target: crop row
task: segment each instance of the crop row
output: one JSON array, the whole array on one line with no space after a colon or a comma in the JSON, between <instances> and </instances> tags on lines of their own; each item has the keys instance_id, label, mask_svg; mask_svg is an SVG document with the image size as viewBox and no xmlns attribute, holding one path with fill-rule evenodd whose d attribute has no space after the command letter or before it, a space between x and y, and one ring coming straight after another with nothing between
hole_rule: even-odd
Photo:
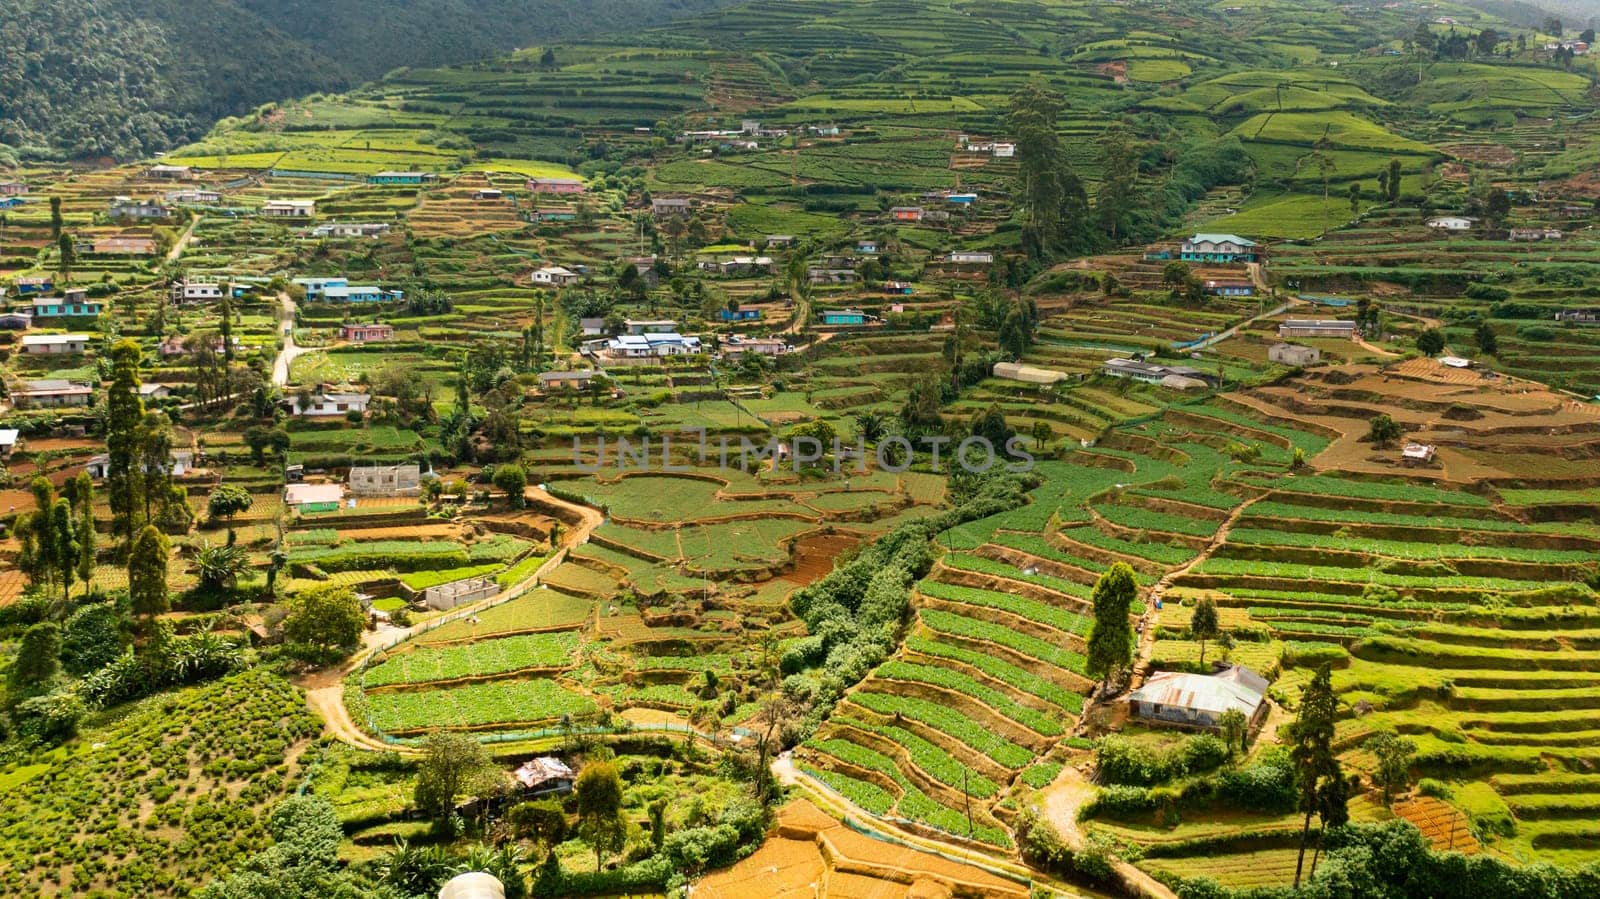
<instances>
[{"instance_id":1,"label":"crop row","mask_svg":"<svg viewBox=\"0 0 1600 899\"><path fill-rule=\"evenodd\" d=\"M1377 584L1402 588L1419 587L1509 592L1531 590L1544 586L1544 582L1456 575L1434 577L1394 574L1378 570L1272 562L1261 560L1245 560L1213 557L1204 561L1195 571L1199 574L1223 576L1259 576L1295 579L1310 582L1345 582Z\"/></svg>"},{"instance_id":2,"label":"crop row","mask_svg":"<svg viewBox=\"0 0 1600 899\"><path fill-rule=\"evenodd\" d=\"M933 632L988 641L1059 668L1082 674L1087 669L1084 655L996 624L934 609L921 609L919 615L924 624Z\"/></svg>"},{"instance_id":3,"label":"crop row","mask_svg":"<svg viewBox=\"0 0 1600 899\"><path fill-rule=\"evenodd\" d=\"M1032 672L986 654L919 636L907 637L905 645L908 650L928 656L942 658L966 664L997 680L1025 693L1035 696L1072 713L1081 712L1084 697L1061 687L1055 683Z\"/></svg>"},{"instance_id":4,"label":"crop row","mask_svg":"<svg viewBox=\"0 0 1600 899\"><path fill-rule=\"evenodd\" d=\"M380 729L393 732L448 728L476 727L499 724L523 724L553 721L565 715L587 715L597 710L594 702L587 697L569 690L548 679L490 682L440 690L368 694L366 699L372 723Z\"/></svg>"},{"instance_id":5,"label":"crop row","mask_svg":"<svg viewBox=\"0 0 1600 899\"><path fill-rule=\"evenodd\" d=\"M1581 550L1541 549L1534 548L1481 546L1357 538L1339 535L1292 532L1251 528L1240 528L1229 531L1228 542L1261 546L1281 546L1369 553L1409 560L1485 559L1548 564L1583 563L1595 561L1595 553Z\"/></svg>"},{"instance_id":6,"label":"crop row","mask_svg":"<svg viewBox=\"0 0 1600 899\"><path fill-rule=\"evenodd\" d=\"M1219 523L1213 520L1172 514L1127 505L1095 505L1095 511L1108 521L1130 529L1171 533L1201 537L1209 537L1215 534Z\"/></svg>"},{"instance_id":7,"label":"crop row","mask_svg":"<svg viewBox=\"0 0 1600 899\"><path fill-rule=\"evenodd\" d=\"M1062 536L1077 542L1107 551L1149 560L1164 565L1173 566L1183 564L1195 555L1194 551L1187 547L1151 542L1134 542L1110 536L1092 527L1078 527L1061 531Z\"/></svg>"},{"instance_id":8,"label":"crop row","mask_svg":"<svg viewBox=\"0 0 1600 899\"><path fill-rule=\"evenodd\" d=\"M577 647L577 635L571 631L521 635L437 648L421 648L395 655L366 670L363 683L368 687L402 684L414 684L496 674L525 669L563 667L570 664Z\"/></svg>"},{"instance_id":9,"label":"crop row","mask_svg":"<svg viewBox=\"0 0 1600 899\"><path fill-rule=\"evenodd\" d=\"M882 737L906 749L914 765L934 779L959 791L963 789L976 798L990 798L998 793L998 785L960 762L943 749L910 731L892 724L880 725L848 717L839 717L836 722Z\"/></svg>"},{"instance_id":10,"label":"crop row","mask_svg":"<svg viewBox=\"0 0 1600 899\"><path fill-rule=\"evenodd\" d=\"M850 695L852 702L880 715L911 720L947 735L1009 769L1018 769L1031 762L1035 756L1033 752L985 729L964 714L935 703L917 698L879 693L857 692Z\"/></svg>"},{"instance_id":11,"label":"crop row","mask_svg":"<svg viewBox=\"0 0 1600 899\"><path fill-rule=\"evenodd\" d=\"M1090 587L1040 572L1028 573L1006 563L980 556L951 552L942 557L943 564L951 568L1006 578L1033 584L1066 595L1086 599L1090 596Z\"/></svg>"},{"instance_id":12,"label":"crop row","mask_svg":"<svg viewBox=\"0 0 1600 899\"><path fill-rule=\"evenodd\" d=\"M1031 621L1037 622L1066 633L1083 636L1088 634L1090 620L1084 616L1050 604L1018 595L924 580L918 584L918 591L927 596L948 601L1000 610Z\"/></svg>"},{"instance_id":13,"label":"crop row","mask_svg":"<svg viewBox=\"0 0 1600 899\"><path fill-rule=\"evenodd\" d=\"M1054 736L1063 732L1059 722L1031 708L1019 704L1004 693L986 685L968 675L952 669L903 661L896 659L883 663L876 672L876 677L922 683L950 690L974 698L998 713L1042 735Z\"/></svg>"}]
</instances>

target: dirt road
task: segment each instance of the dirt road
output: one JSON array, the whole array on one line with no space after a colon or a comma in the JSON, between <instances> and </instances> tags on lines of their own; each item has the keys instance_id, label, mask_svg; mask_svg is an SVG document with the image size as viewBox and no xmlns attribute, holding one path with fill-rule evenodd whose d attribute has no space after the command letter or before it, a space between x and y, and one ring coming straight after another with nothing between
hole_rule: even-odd
<instances>
[{"instance_id":1,"label":"dirt road","mask_svg":"<svg viewBox=\"0 0 1600 899\"><path fill-rule=\"evenodd\" d=\"M323 721L328 732L337 739L356 748L414 754L416 750L403 746L389 744L365 732L353 721L343 700L343 681L375 653L424 631L429 624L423 623L407 628L387 628L364 633L363 648L338 668L322 670L303 677L296 683L305 691L308 705ZM529 501L535 505L565 509L580 520L576 525L565 525L560 547L527 579L483 600L452 610L452 614L469 614L519 597L536 586L540 580L564 560L567 550L587 542L590 533L604 521L603 515L597 510L560 499L537 487L530 487L526 492Z\"/></svg>"},{"instance_id":2,"label":"dirt road","mask_svg":"<svg viewBox=\"0 0 1600 899\"><path fill-rule=\"evenodd\" d=\"M287 293L280 293L279 335L284 343L273 363L272 384L281 388L288 384L290 371L294 359L311 350L297 346L294 340L293 333L296 309L296 305Z\"/></svg>"}]
</instances>

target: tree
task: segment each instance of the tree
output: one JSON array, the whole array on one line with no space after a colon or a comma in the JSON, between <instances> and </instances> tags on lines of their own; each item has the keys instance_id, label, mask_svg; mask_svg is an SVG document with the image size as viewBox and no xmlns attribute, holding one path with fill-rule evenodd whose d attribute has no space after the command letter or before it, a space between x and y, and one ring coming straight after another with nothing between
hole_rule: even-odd
<instances>
[{"instance_id":1,"label":"tree","mask_svg":"<svg viewBox=\"0 0 1600 899\"><path fill-rule=\"evenodd\" d=\"M1132 568L1126 562L1116 562L1098 579L1092 591L1093 621L1087 643L1087 670L1090 676L1100 678L1106 686L1132 661L1133 631L1129 617L1132 605L1138 594L1138 585Z\"/></svg>"},{"instance_id":2,"label":"tree","mask_svg":"<svg viewBox=\"0 0 1600 899\"><path fill-rule=\"evenodd\" d=\"M231 521L238 514L249 510L253 504L253 496L240 485L224 483L218 486L210 495L207 502L208 515L214 520L219 518Z\"/></svg>"},{"instance_id":3,"label":"tree","mask_svg":"<svg viewBox=\"0 0 1600 899\"><path fill-rule=\"evenodd\" d=\"M1305 815L1301 836L1294 885L1297 890L1303 876L1304 858L1309 839L1312 815L1320 815L1325 825L1330 817L1337 817L1338 789L1329 782L1343 783L1343 776L1333 748L1338 702L1331 686L1331 666L1323 663L1303 691L1296 719L1289 725L1290 757L1295 771L1300 809Z\"/></svg>"},{"instance_id":4,"label":"tree","mask_svg":"<svg viewBox=\"0 0 1600 899\"><path fill-rule=\"evenodd\" d=\"M72 272L76 261L76 251L74 239L70 234L62 233L57 237L58 261L58 271L63 281L70 281Z\"/></svg>"},{"instance_id":5,"label":"tree","mask_svg":"<svg viewBox=\"0 0 1600 899\"><path fill-rule=\"evenodd\" d=\"M1102 135L1098 141L1102 166L1102 180L1095 198L1095 212L1100 228L1113 243L1121 242L1126 235L1137 204L1137 181L1140 153L1131 131L1120 122L1114 122Z\"/></svg>"},{"instance_id":6,"label":"tree","mask_svg":"<svg viewBox=\"0 0 1600 899\"><path fill-rule=\"evenodd\" d=\"M230 540L223 544L213 544L207 539L202 541L201 546L195 557L195 565L201 590L211 592L219 591L232 587L243 572L249 568L248 554L232 541L232 531L230 530Z\"/></svg>"},{"instance_id":7,"label":"tree","mask_svg":"<svg viewBox=\"0 0 1600 899\"><path fill-rule=\"evenodd\" d=\"M1399 158L1391 158L1388 166L1387 189L1387 198L1390 203L1398 202L1401 192L1402 164Z\"/></svg>"},{"instance_id":8,"label":"tree","mask_svg":"<svg viewBox=\"0 0 1600 899\"><path fill-rule=\"evenodd\" d=\"M1047 259L1063 253L1080 251L1091 246L1086 225L1089 211L1087 197L1080 180L1067 163L1057 128L1058 119L1066 104L1065 98L1042 80L1034 79L1011 95L1007 123L1017 142L1018 180L1017 200L1022 216L1022 245L1031 259Z\"/></svg>"},{"instance_id":9,"label":"tree","mask_svg":"<svg viewBox=\"0 0 1600 899\"><path fill-rule=\"evenodd\" d=\"M1474 341L1481 352L1489 356L1498 356L1498 342L1496 334L1487 322L1481 322L1474 331Z\"/></svg>"},{"instance_id":10,"label":"tree","mask_svg":"<svg viewBox=\"0 0 1600 899\"><path fill-rule=\"evenodd\" d=\"M522 467L514 462L496 466L493 476L493 485L506 494L508 502L515 508L524 508L526 500L527 475Z\"/></svg>"},{"instance_id":11,"label":"tree","mask_svg":"<svg viewBox=\"0 0 1600 899\"><path fill-rule=\"evenodd\" d=\"M857 413L854 417L857 433L861 440L868 444L875 444L886 435L886 418L882 413L871 410Z\"/></svg>"},{"instance_id":12,"label":"tree","mask_svg":"<svg viewBox=\"0 0 1600 899\"><path fill-rule=\"evenodd\" d=\"M1199 642L1199 664L1204 670L1205 660L1205 645L1207 640L1216 637L1219 632L1218 614L1215 602L1210 596L1203 596L1197 602L1192 614L1189 630L1191 637Z\"/></svg>"},{"instance_id":13,"label":"tree","mask_svg":"<svg viewBox=\"0 0 1600 899\"><path fill-rule=\"evenodd\" d=\"M142 355L139 345L131 339L124 339L111 348L112 376L106 400L107 495L112 514L112 533L122 537L131 537L144 522L139 516L144 508L143 472L137 462L140 452L140 431L145 414L143 402L139 395L139 371Z\"/></svg>"},{"instance_id":14,"label":"tree","mask_svg":"<svg viewBox=\"0 0 1600 899\"><path fill-rule=\"evenodd\" d=\"M78 514L76 533L79 554L76 575L87 585L92 579L97 557L97 541L94 517L94 491L92 479L87 472L81 472L66 485L70 492L70 499Z\"/></svg>"},{"instance_id":15,"label":"tree","mask_svg":"<svg viewBox=\"0 0 1600 899\"><path fill-rule=\"evenodd\" d=\"M574 789L577 808L579 835L590 843L596 854L596 869L601 867L605 855L619 848L625 835L625 822L622 817L623 789L621 778L615 766L609 761L596 761L585 765L575 782Z\"/></svg>"},{"instance_id":16,"label":"tree","mask_svg":"<svg viewBox=\"0 0 1600 899\"><path fill-rule=\"evenodd\" d=\"M1425 355L1431 357L1439 355L1445 349L1445 341L1442 333L1436 328L1428 328L1421 332L1416 339L1417 350Z\"/></svg>"},{"instance_id":17,"label":"tree","mask_svg":"<svg viewBox=\"0 0 1600 899\"><path fill-rule=\"evenodd\" d=\"M436 822L446 821L454 811L458 797L467 794L491 772L498 774L482 745L470 736L443 731L435 731L426 738L422 746L424 754L418 765L418 776L414 792L414 801L417 808Z\"/></svg>"},{"instance_id":18,"label":"tree","mask_svg":"<svg viewBox=\"0 0 1600 899\"><path fill-rule=\"evenodd\" d=\"M50 525L52 542L51 556L54 567L63 587L63 599L69 597L72 585L77 576L80 554L76 533L77 528L70 502L64 498L59 498L50 510Z\"/></svg>"},{"instance_id":19,"label":"tree","mask_svg":"<svg viewBox=\"0 0 1600 899\"><path fill-rule=\"evenodd\" d=\"M141 619L141 630L148 633L150 621L170 610L167 576L171 552L170 540L154 525L146 525L134 540L128 559L129 591L133 613Z\"/></svg>"},{"instance_id":20,"label":"tree","mask_svg":"<svg viewBox=\"0 0 1600 899\"><path fill-rule=\"evenodd\" d=\"M235 350L232 334L233 318L231 291L228 285L224 284L221 298L218 305L219 325L223 357L225 367L233 362Z\"/></svg>"},{"instance_id":21,"label":"tree","mask_svg":"<svg viewBox=\"0 0 1600 899\"><path fill-rule=\"evenodd\" d=\"M1391 416L1385 413L1377 416L1370 422L1368 438L1377 448L1385 448L1400 438L1403 434L1403 429Z\"/></svg>"},{"instance_id":22,"label":"tree","mask_svg":"<svg viewBox=\"0 0 1600 899\"><path fill-rule=\"evenodd\" d=\"M44 693L58 674L61 645L61 628L55 622L46 620L33 624L24 631L8 676L7 688L13 703L23 698Z\"/></svg>"},{"instance_id":23,"label":"tree","mask_svg":"<svg viewBox=\"0 0 1600 899\"><path fill-rule=\"evenodd\" d=\"M1494 28L1485 28L1476 35L1475 42L1475 48L1480 55L1492 55L1500 42L1502 38Z\"/></svg>"},{"instance_id":24,"label":"tree","mask_svg":"<svg viewBox=\"0 0 1600 899\"><path fill-rule=\"evenodd\" d=\"M315 648L324 654L351 649L358 645L366 624L366 615L352 588L343 586L326 586L300 592L290 604L290 611L283 624L284 636L287 642Z\"/></svg>"},{"instance_id":25,"label":"tree","mask_svg":"<svg viewBox=\"0 0 1600 899\"><path fill-rule=\"evenodd\" d=\"M1490 227L1499 227L1504 223L1510 212L1511 202L1509 194L1502 188L1494 187L1489 190L1484 200L1484 215Z\"/></svg>"},{"instance_id":26,"label":"tree","mask_svg":"<svg viewBox=\"0 0 1600 899\"><path fill-rule=\"evenodd\" d=\"M1049 441L1054 437L1054 432L1047 422L1040 420L1033 423L1030 433L1035 443L1035 450L1041 453L1045 451Z\"/></svg>"},{"instance_id":27,"label":"tree","mask_svg":"<svg viewBox=\"0 0 1600 899\"><path fill-rule=\"evenodd\" d=\"M51 196L49 200L51 231L51 239L56 240L62 235L64 223L62 212L62 202L60 196Z\"/></svg>"},{"instance_id":28,"label":"tree","mask_svg":"<svg viewBox=\"0 0 1600 899\"><path fill-rule=\"evenodd\" d=\"M1363 747L1374 756L1377 762L1377 768L1373 773L1373 779L1382 788L1385 805L1389 804L1395 794L1404 791L1409 784L1411 762L1416 750L1415 742L1389 731L1380 731L1365 741Z\"/></svg>"},{"instance_id":29,"label":"tree","mask_svg":"<svg viewBox=\"0 0 1600 899\"><path fill-rule=\"evenodd\" d=\"M1230 755L1237 750L1243 752L1246 737L1248 736L1249 720L1240 709L1231 708L1224 711L1218 719L1219 728Z\"/></svg>"},{"instance_id":30,"label":"tree","mask_svg":"<svg viewBox=\"0 0 1600 899\"><path fill-rule=\"evenodd\" d=\"M1358 182L1352 182L1349 187L1348 192L1350 206L1350 210L1352 217L1358 215L1360 211L1360 202L1362 194L1361 184Z\"/></svg>"}]
</instances>

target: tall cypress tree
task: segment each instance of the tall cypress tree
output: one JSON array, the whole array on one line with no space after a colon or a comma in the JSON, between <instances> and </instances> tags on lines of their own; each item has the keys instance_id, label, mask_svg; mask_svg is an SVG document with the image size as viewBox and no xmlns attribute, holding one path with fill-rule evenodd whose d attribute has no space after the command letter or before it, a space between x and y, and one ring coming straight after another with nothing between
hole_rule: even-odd
<instances>
[{"instance_id":1,"label":"tall cypress tree","mask_svg":"<svg viewBox=\"0 0 1600 899\"><path fill-rule=\"evenodd\" d=\"M112 513L112 534L129 539L144 522L143 472L139 463L144 404L138 392L140 384L139 371L142 355L139 345L131 339L123 339L112 348L112 377L107 396L107 426L106 442L108 458L106 484L108 500Z\"/></svg>"},{"instance_id":2,"label":"tall cypress tree","mask_svg":"<svg viewBox=\"0 0 1600 899\"><path fill-rule=\"evenodd\" d=\"M1296 718L1290 726L1291 747L1290 754L1296 777L1300 809L1304 814L1294 886L1300 886L1313 815L1320 816L1323 829L1343 823L1347 816L1345 809L1347 790L1337 758L1332 747L1337 713L1337 699L1331 685L1331 667L1323 663L1303 692Z\"/></svg>"},{"instance_id":3,"label":"tall cypress tree","mask_svg":"<svg viewBox=\"0 0 1600 899\"><path fill-rule=\"evenodd\" d=\"M1100 577L1093 588L1092 599L1094 620L1087 642L1087 672L1107 684L1132 662L1133 631L1129 616L1138 592L1137 582L1133 571L1127 563L1117 562Z\"/></svg>"}]
</instances>

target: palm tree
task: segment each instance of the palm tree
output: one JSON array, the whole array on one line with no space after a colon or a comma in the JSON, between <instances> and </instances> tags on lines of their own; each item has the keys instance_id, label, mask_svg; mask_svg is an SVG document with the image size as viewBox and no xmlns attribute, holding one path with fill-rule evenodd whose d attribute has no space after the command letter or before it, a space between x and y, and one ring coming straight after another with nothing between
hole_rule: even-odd
<instances>
[{"instance_id":1,"label":"palm tree","mask_svg":"<svg viewBox=\"0 0 1600 899\"><path fill-rule=\"evenodd\" d=\"M249 568L249 560L244 548L234 544L212 545L209 540L203 540L201 548L196 555L196 567L200 588L214 591L232 587L236 584L238 576Z\"/></svg>"}]
</instances>

